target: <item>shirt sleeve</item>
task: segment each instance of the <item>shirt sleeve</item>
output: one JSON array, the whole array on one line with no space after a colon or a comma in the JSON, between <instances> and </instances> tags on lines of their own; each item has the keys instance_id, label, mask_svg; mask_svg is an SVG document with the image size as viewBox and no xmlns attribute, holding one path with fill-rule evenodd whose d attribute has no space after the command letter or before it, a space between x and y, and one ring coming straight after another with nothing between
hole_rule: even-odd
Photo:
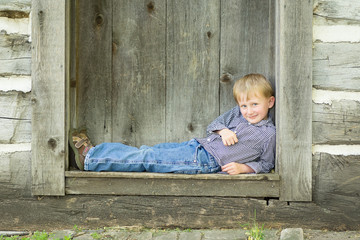
<instances>
[{"instance_id":1,"label":"shirt sleeve","mask_svg":"<svg viewBox=\"0 0 360 240\"><path fill-rule=\"evenodd\" d=\"M235 107L216 118L207 128L207 135L209 135L216 131L221 130L228 127L231 122L235 117L239 117L241 114L238 106Z\"/></svg>"},{"instance_id":2,"label":"shirt sleeve","mask_svg":"<svg viewBox=\"0 0 360 240\"><path fill-rule=\"evenodd\" d=\"M276 138L275 133L264 145L264 150L262 154L259 159L259 160L246 163L245 164L250 167L256 172L254 173L267 173L271 171L274 168L275 164L276 144Z\"/></svg>"}]
</instances>

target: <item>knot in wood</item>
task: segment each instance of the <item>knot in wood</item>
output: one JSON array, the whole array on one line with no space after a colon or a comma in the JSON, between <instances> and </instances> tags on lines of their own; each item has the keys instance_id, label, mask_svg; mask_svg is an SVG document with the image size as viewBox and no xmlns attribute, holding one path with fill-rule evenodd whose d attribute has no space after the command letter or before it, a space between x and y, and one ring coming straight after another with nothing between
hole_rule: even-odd
<instances>
[{"instance_id":1,"label":"knot in wood","mask_svg":"<svg viewBox=\"0 0 360 240\"><path fill-rule=\"evenodd\" d=\"M155 7L153 2L152 1L147 4L147 9L149 13L152 13L154 11Z\"/></svg>"},{"instance_id":2,"label":"knot in wood","mask_svg":"<svg viewBox=\"0 0 360 240\"><path fill-rule=\"evenodd\" d=\"M189 123L187 127L187 128L189 132L193 132L194 131L194 127L193 127L192 123Z\"/></svg>"},{"instance_id":3,"label":"knot in wood","mask_svg":"<svg viewBox=\"0 0 360 240\"><path fill-rule=\"evenodd\" d=\"M224 83L230 83L232 80L232 76L229 74L227 73L223 75L222 76L220 79L221 82Z\"/></svg>"},{"instance_id":4,"label":"knot in wood","mask_svg":"<svg viewBox=\"0 0 360 240\"><path fill-rule=\"evenodd\" d=\"M95 21L97 26L101 26L103 24L104 20L103 15L101 14L97 14L95 18Z\"/></svg>"},{"instance_id":5,"label":"knot in wood","mask_svg":"<svg viewBox=\"0 0 360 240\"><path fill-rule=\"evenodd\" d=\"M57 145L57 141L53 138L50 138L48 141L48 147L53 150L55 149Z\"/></svg>"}]
</instances>

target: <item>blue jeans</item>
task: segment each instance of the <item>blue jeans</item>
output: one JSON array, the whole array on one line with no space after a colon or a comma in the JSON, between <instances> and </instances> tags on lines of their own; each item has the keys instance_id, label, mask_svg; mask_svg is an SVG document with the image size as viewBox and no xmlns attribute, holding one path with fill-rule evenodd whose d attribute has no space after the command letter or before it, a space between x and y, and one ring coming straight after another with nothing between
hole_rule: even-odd
<instances>
[{"instance_id":1,"label":"blue jeans","mask_svg":"<svg viewBox=\"0 0 360 240\"><path fill-rule=\"evenodd\" d=\"M88 171L108 171L131 172L141 172L145 171L163 173L182 173L187 174L214 173L220 171L221 169L216 160L194 139L181 143L164 143L156 145L152 147L146 146L142 146L139 148L129 146L119 143L104 143L96 146L90 150L85 159L84 169Z\"/></svg>"}]
</instances>

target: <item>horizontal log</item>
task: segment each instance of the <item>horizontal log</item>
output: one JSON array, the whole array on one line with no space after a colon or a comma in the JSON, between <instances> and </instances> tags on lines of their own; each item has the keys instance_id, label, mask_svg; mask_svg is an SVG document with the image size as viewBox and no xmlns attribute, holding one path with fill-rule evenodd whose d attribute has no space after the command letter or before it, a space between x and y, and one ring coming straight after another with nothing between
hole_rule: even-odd
<instances>
[{"instance_id":1,"label":"horizontal log","mask_svg":"<svg viewBox=\"0 0 360 240\"><path fill-rule=\"evenodd\" d=\"M195 175L173 174L141 173L112 173L104 172L100 173L86 172L66 172L66 194L95 194L118 195L159 195L182 196L230 196L253 197L279 197L279 176L275 174L243 175L235 176L231 176L220 174L203 174Z\"/></svg>"},{"instance_id":2,"label":"horizontal log","mask_svg":"<svg viewBox=\"0 0 360 240\"><path fill-rule=\"evenodd\" d=\"M340 212L345 215L343 216L352 220L360 219L360 193L359 195L360 178L359 174L360 170L360 166L359 155L351 155L347 156L339 155L332 155L325 153L318 153L313 156L313 175L315 176L314 181L314 201L319 205L325 207L328 211L335 212Z\"/></svg>"},{"instance_id":3,"label":"horizontal log","mask_svg":"<svg viewBox=\"0 0 360 240\"><path fill-rule=\"evenodd\" d=\"M31 10L31 0L0 0L0 11L19 11L30 12Z\"/></svg>"},{"instance_id":4,"label":"horizontal log","mask_svg":"<svg viewBox=\"0 0 360 240\"><path fill-rule=\"evenodd\" d=\"M359 21L360 19L360 2L357 0L349 0L345 1L333 0L315 0L314 3L314 15L324 17L328 19L328 20L337 21L335 20Z\"/></svg>"},{"instance_id":5,"label":"horizontal log","mask_svg":"<svg viewBox=\"0 0 360 240\"><path fill-rule=\"evenodd\" d=\"M313 86L318 89L338 90L355 91L360 91L360 71L358 54L360 51L360 43L314 43L313 60Z\"/></svg>"},{"instance_id":6,"label":"horizontal log","mask_svg":"<svg viewBox=\"0 0 360 240\"><path fill-rule=\"evenodd\" d=\"M313 144L360 144L360 102L356 101L343 100L341 101L333 101L332 104L313 104L313 133L312 131L313 139Z\"/></svg>"},{"instance_id":7,"label":"horizontal log","mask_svg":"<svg viewBox=\"0 0 360 240\"><path fill-rule=\"evenodd\" d=\"M261 199L230 197L214 197L144 196L88 196L81 196L49 197L25 199L4 199L0 207L3 219L1 224L2 228L15 230L19 229L48 230L61 227L71 229L75 225L82 228L87 228L103 226L141 226L151 228L158 228L173 227L197 229L198 228L238 228L243 224L253 221L255 210L257 223L274 228L297 227L316 229L358 230L359 226L358 218L354 219L359 210L352 206L347 207L354 212L344 215L343 211L328 211L326 206L318 205L314 203L289 203L271 199L267 200Z\"/></svg>"},{"instance_id":8,"label":"horizontal log","mask_svg":"<svg viewBox=\"0 0 360 240\"><path fill-rule=\"evenodd\" d=\"M17 59L26 58L30 59L31 57L31 44L29 41L29 36L20 34L8 34L0 33L0 59L3 60Z\"/></svg>"},{"instance_id":9,"label":"horizontal log","mask_svg":"<svg viewBox=\"0 0 360 240\"><path fill-rule=\"evenodd\" d=\"M20 34L8 34L0 33L0 75L4 76L13 75L31 75L31 44L29 41L29 36L24 35Z\"/></svg>"},{"instance_id":10,"label":"horizontal log","mask_svg":"<svg viewBox=\"0 0 360 240\"><path fill-rule=\"evenodd\" d=\"M31 114L30 93L25 94L17 92L10 92L6 93L1 93L0 96L0 144L13 143L22 143L31 141Z\"/></svg>"},{"instance_id":11,"label":"horizontal log","mask_svg":"<svg viewBox=\"0 0 360 240\"><path fill-rule=\"evenodd\" d=\"M31 59L13 59L9 60L0 60L0 75L4 76L13 75L30 75L31 73Z\"/></svg>"},{"instance_id":12,"label":"horizontal log","mask_svg":"<svg viewBox=\"0 0 360 240\"><path fill-rule=\"evenodd\" d=\"M242 174L238 175L216 174L197 174L193 175L189 174L175 174L161 173L139 172L98 172L76 171L67 171L65 174L66 177L83 178L117 178L140 179L177 179L184 180L188 179L209 180L240 180L259 181L264 180L275 181L279 181L280 179L278 174Z\"/></svg>"},{"instance_id":13,"label":"horizontal log","mask_svg":"<svg viewBox=\"0 0 360 240\"><path fill-rule=\"evenodd\" d=\"M9 198L26 197L31 196L31 187L30 189L31 181L31 152L30 147L26 150L22 144L16 144L7 152L5 146L0 144L0 148L4 148L0 152L0 193L1 199Z\"/></svg>"}]
</instances>

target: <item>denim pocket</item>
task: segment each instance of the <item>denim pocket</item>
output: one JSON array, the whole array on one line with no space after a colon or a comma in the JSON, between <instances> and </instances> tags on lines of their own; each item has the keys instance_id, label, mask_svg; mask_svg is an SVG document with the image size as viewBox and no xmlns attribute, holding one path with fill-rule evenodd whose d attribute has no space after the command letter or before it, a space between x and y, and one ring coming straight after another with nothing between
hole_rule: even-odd
<instances>
[{"instance_id":1,"label":"denim pocket","mask_svg":"<svg viewBox=\"0 0 360 240\"><path fill-rule=\"evenodd\" d=\"M214 173L220 171L221 167L220 166L217 162L215 158L205 150L203 146L199 145L196 152L197 154L197 162L200 169L201 169L199 173Z\"/></svg>"}]
</instances>

